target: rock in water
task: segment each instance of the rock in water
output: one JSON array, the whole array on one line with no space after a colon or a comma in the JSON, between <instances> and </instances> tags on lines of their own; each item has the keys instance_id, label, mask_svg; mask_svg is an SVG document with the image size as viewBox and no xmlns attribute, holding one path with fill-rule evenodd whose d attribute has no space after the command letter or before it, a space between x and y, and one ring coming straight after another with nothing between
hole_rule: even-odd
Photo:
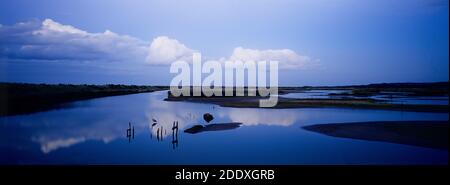
<instances>
[{"instance_id":1,"label":"rock in water","mask_svg":"<svg viewBox=\"0 0 450 185\"><path fill-rule=\"evenodd\" d=\"M184 132L189 133L197 133L201 131L204 127L205 126L199 125L194 125L194 126L185 130Z\"/></svg>"},{"instance_id":2,"label":"rock in water","mask_svg":"<svg viewBox=\"0 0 450 185\"><path fill-rule=\"evenodd\" d=\"M184 131L186 133L194 134L202 132L211 131L218 131L235 129L239 127L243 123L233 122L231 123L222 123L212 124L208 124L204 126L198 124L193 126L194 127L189 128Z\"/></svg>"},{"instance_id":3,"label":"rock in water","mask_svg":"<svg viewBox=\"0 0 450 185\"><path fill-rule=\"evenodd\" d=\"M208 123L214 119L214 117L209 113L205 113L203 116L204 120Z\"/></svg>"}]
</instances>

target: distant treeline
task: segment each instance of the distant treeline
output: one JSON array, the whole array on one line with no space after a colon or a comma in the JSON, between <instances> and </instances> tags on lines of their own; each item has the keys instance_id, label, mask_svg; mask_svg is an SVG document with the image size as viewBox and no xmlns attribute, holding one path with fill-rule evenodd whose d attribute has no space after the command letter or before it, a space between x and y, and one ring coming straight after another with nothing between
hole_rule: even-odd
<instances>
[{"instance_id":1,"label":"distant treeline","mask_svg":"<svg viewBox=\"0 0 450 185\"><path fill-rule=\"evenodd\" d=\"M65 106L66 103L74 101L109 96L131 94L136 93L149 92L168 89L168 87L160 86L148 86L126 85L115 85L111 84L105 85L83 85L61 84L52 85L46 84L36 84L14 83L0 83L0 115L12 115L42 111Z\"/></svg>"}]
</instances>

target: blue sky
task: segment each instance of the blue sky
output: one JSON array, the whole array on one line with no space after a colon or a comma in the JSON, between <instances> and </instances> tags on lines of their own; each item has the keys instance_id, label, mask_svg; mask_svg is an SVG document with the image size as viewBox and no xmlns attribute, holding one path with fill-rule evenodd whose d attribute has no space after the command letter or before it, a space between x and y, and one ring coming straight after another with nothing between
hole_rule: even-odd
<instances>
[{"instance_id":1,"label":"blue sky","mask_svg":"<svg viewBox=\"0 0 450 185\"><path fill-rule=\"evenodd\" d=\"M2 0L0 7L0 81L43 83L112 83L168 85L173 75L169 74L168 60L184 56L191 51L200 51L205 59L228 58L234 56L237 48L266 54L270 51L279 58L303 64L291 69L283 69L279 74L279 84L284 85L341 85L386 82L419 82L448 81L449 50L448 0L340 0L222 1L197 0L193 1L170 1L70 0L65 1L51 0L28 1L24 0ZM159 56L161 60L145 57L152 44L159 44L154 40L161 41L165 49L172 45L176 51L174 56ZM289 50L294 56L278 56L283 49Z\"/></svg>"}]
</instances>

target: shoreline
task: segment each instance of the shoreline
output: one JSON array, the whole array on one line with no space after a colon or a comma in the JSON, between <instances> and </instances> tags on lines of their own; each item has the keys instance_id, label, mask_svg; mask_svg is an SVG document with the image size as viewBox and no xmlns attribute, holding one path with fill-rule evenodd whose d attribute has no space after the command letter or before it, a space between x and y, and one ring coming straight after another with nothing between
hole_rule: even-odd
<instances>
[{"instance_id":1,"label":"shoreline","mask_svg":"<svg viewBox=\"0 0 450 185\"><path fill-rule=\"evenodd\" d=\"M384 121L362 122L338 123L320 124L304 126L302 128L309 131L334 137L373 141L385 142L431 148L437 149L448 150L449 146L449 122L448 121Z\"/></svg>"},{"instance_id":2,"label":"shoreline","mask_svg":"<svg viewBox=\"0 0 450 185\"><path fill-rule=\"evenodd\" d=\"M259 107L259 101L262 97L185 97L169 98L171 97L165 99L165 101L180 101L198 103L210 103L224 107L241 108L252 108L275 109L300 108L341 108L362 109L385 110L401 111L422 112L429 112L444 113L449 111L449 105L405 104L399 104L385 103L384 101L380 101L369 99L310 99L279 98L276 106L272 107Z\"/></svg>"},{"instance_id":3,"label":"shoreline","mask_svg":"<svg viewBox=\"0 0 450 185\"><path fill-rule=\"evenodd\" d=\"M69 103L77 101L103 97L123 95L157 91L162 90L167 90L169 87L159 86L147 86L125 85L82 85L60 84L55 85L43 84L33 84L11 83L0 83L0 102L3 102L0 106L0 116L8 116L26 114L50 110L67 107Z\"/></svg>"},{"instance_id":4,"label":"shoreline","mask_svg":"<svg viewBox=\"0 0 450 185\"><path fill-rule=\"evenodd\" d=\"M168 95L165 101L182 101L198 103L207 103L214 104L225 107L244 108L259 108L259 100L267 97L255 96L209 97L202 96L198 97L192 96L188 96L172 97L168 86L148 86L126 85L99 85L45 84L9 83L0 83L0 116L7 116L25 114L44 111L66 107L68 103L76 101L103 97L168 90ZM279 94L297 93L301 93L312 90L346 90L351 92L329 94L330 98L322 98L318 99L310 98L306 98L300 99L279 97L278 104L274 107L268 107L274 109L297 108L343 108L383 110L422 112L434 112L443 113L449 111L449 105L439 105L425 104L421 105L413 104L394 104L384 101L371 99L370 96L377 95L384 95L388 92L392 92L410 97L429 96L448 96L448 82L439 82L437 83L407 83L375 84L351 86L319 86L315 87L311 86L295 87L279 87ZM338 96L342 98L334 98Z\"/></svg>"},{"instance_id":5,"label":"shoreline","mask_svg":"<svg viewBox=\"0 0 450 185\"><path fill-rule=\"evenodd\" d=\"M282 95L292 93L304 93L310 91L319 91L327 90L331 91L342 90L346 92L332 93L327 94L328 98L294 98L278 97L278 102L276 106L272 107L262 107L272 109L297 108L326 108L330 107L337 108L367 109L382 110L407 111L418 112L448 112L450 105L426 104L402 104L394 103L384 100L374 99L373 96L383 96L393 100L398 97L415 98L426 96L429 97L448 97L449 93L448 88L450 83L446 82L437 82L435 83L389 83L362 85L344 86L323 86L283 87L279 87L278 91L278 95ZM257 96L249 96L245 93L240 96L182 96L174 97L169 90L166 101L182 101L198 103L209 103L218 105L223 107L246 108L259 108L259 100L269 97Z\"/></svg>"}]
</instances>

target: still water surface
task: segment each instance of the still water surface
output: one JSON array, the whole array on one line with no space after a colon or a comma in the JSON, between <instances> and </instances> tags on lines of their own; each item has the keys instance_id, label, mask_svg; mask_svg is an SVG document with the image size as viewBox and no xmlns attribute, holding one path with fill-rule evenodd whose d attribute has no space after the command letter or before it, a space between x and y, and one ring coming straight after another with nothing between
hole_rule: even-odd
<instances>
[{"instance_id":1,"label":"still water surface","mask_svg":"<svg viewBox=\"0 0 450 185\"><path fill-rule=\"evenodd\" d=\"M301 128L306 125L328 123L366 121L421 120L448 120L448 113L426 113L374 110L326 108L280 109L227 108L209 104L182 102L168 102L162 100L168 95L166 91L109 97L76 102L69 108L16 116L0 117L0 164L448 164L448 150L442 150L382 142L338 138L307 131ZM183 133L184 130L195 124L205 124L202 115L207 112L214 116L212 123L243 122L241 127L231 130L204 132L195 134ZM135 136L126 137L130 122ZM179 132L172 129L174 121L178 121Z\"/></svg>"}]
</instances>

